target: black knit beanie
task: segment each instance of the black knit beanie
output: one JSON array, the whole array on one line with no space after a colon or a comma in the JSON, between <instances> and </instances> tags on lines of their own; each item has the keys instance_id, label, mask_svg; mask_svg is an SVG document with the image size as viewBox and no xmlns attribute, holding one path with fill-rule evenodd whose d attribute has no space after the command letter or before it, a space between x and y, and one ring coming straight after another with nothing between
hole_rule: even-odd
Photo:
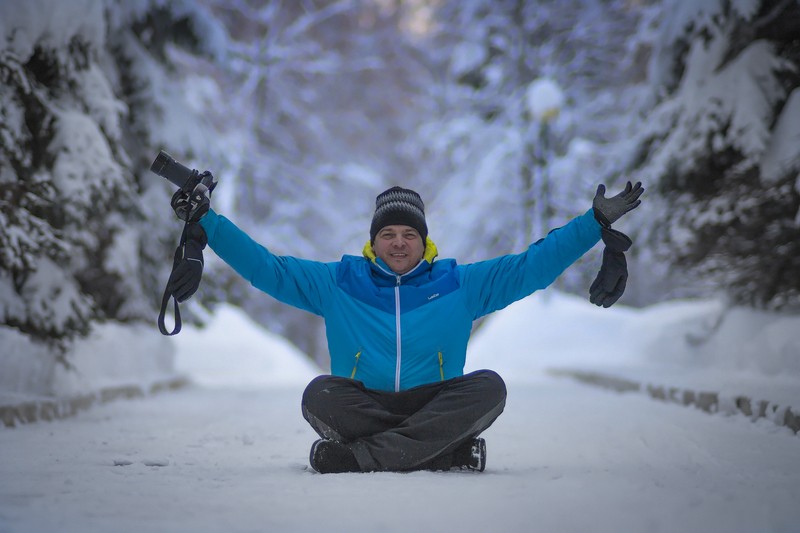
<instances>
[{"instance_id":1,"label":"black knit beanie","mask_svg":"<svg viewBox=\"0 0 800 533\"><path fill-rule=\"evenodd\" d=\"M428 233L424 212L424 204L419 194L412 190L395 186L379 194L376 198L376 208L370 228L370 240L374 243L377 233L384 227L391 225L407 225L418 231L424 244Z\"/></svg>"}]
</instances>

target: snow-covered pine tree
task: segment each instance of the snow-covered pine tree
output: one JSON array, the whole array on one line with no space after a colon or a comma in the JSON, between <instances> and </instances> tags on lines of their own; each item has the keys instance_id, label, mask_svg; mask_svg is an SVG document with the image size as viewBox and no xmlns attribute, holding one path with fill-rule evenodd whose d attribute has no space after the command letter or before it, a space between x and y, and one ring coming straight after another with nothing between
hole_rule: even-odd
<instances>
[{"instance_id":1,"label":"snow-covered pine tree","mask_svg":"<svg viewBox=\"0 0 800 533\"><path fill-rule=\"evenodd\" d=\"M39 0L0 3L0 248L0 324L49 345L60 358L75 337L87 334L93 321L154 321L161 288L169 269L177 228L169 223L169 187L147 171L158 146L171 146L188 153L199 124L183 101L186 94L170 72L168 49L174 41L200 52L211 34L207 16L187 3L154 1L116 2Z\"/></svg>"},{"instance_id":2,"label":"snow-covered pine tree","mask_svg":"<svg viewBox=\"0 0 800 533\"><path fill-rule=\"evenodd\" d=\"M639 146L640 176L655 178L666 203L663 218L654 223L667 242L665 256L677 266L695 269L717 289L725 289L734 302L769 308L800 308L800 66L800 3L793 1L763 0L685 2L676 0L665 6L656 53L653 57L651 81L660 101L646 123Z\"/></svg>"},{"instance_id":3,"label":"snow-covered pine tree","mask_svg":"<svg viewBox=\"0 0 800 533\"><path fill-rule=\"evenodd\" d=\"M621 172L617 144L625 141L632 113L631 88L643 81L645 72L637 26L649 8L634 2L574 0L562 2L508 0L443 1L436 10L437 48L430 47L446 76L431 92L441 100L441 111L432 117L422 133L426 148L438 156L429 158L446 180L439 195L443 199L441 211L434 212L448 230L449 250L463 260L477 260L518 250L588 208L597 182L614 188ZM570 269L560 281L564 289L585 292L600 263L589 256L586 262ZM560 102L551 113L538 113L544 98Z\"/></svg>"}]
</instances>

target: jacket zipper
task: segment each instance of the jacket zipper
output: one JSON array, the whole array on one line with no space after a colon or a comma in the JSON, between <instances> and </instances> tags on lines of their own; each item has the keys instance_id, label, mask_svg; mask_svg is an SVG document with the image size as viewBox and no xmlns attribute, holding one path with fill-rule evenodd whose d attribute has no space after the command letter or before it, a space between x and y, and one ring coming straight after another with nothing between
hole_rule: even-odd
<instances>
[{"instance_id":1,"label":"jacket zipper","mask_svg":"<svg viewBox=\"0 0 800 533\"><path fill-rule=\"evenodd\" d=\"M400 310L400 288L402 277L412 273L422 264L422 260L413 268L404 274L400 275L388 271L379 265L376 266L385 273L394 276L396 280L395 291L396 344L396 360L395 383L395 392L400 392L400 380L402 364L402 352Z\"/></svg>"},{"instance_id":2,"label":"jacket zipper","mask_svg":"<svg viewBox=\"0 0 800 533\"><path fill-rule=\"evenodd\" d=\"M395 303L396 325L396 350L397 354L396 359L395 388L395 392L400 392L400 378L402 362L401 322L400 321L400 292L401 276L397 275L396 278L397 282L395 288Z\"/></svg>"},{"instance_id":3,"label":"jacket zipper","mask_svg":"<svg viewBox=\"0 0 800 533\"><path fill-rule=\"evenodd\" d=\"M440 376L441 381L445 381L443 366L443 354L441 350L438 353Z\"/></svg>"},{"instance_id":4,"label":"jacket zipper","mask_svg":"<svg viewBox=\"0 0 800 533\"><path fill-rule=\"evenodd\" d=\"M355 361L353 369L351 374L350 379L354 379L356 374L357 368L361 354L362 354L362 350L360 350L356 353L355 357Z\"/></svg>"}]
</instances>

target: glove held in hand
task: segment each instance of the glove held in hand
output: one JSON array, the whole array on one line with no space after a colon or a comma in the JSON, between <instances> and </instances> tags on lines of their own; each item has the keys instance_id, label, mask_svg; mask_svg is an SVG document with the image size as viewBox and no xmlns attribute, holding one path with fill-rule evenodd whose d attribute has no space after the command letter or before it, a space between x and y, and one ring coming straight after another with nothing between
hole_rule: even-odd
<instances>
[{"instance_id":1,"label":"glove held in hand","mask_svg":"<svg viewBox=\"0 0 800 533\"><path fill-rule=\"evenodd\" d=\"M207 238L204 229L198 224L187 224L185 231L185 242L175 250L174 266L167 285L167 289L180 304L186 301L196 292L200 284L204 264L202 251L207 244Z\"/></svg>"},{"instance_id":2,"label":"glove held in hand","mask_svg":"<svg viewBox=\"0 0 800 533\"><path fill-rule=\"evenodd\" d=\"M203 263L202 251L207 244L207 237L202 227L198 224L186 224L181 238L181 242L174 255L173 269L163 295L161 309L158 319L159 330L164 335L171 336L181 331L181 318L178 304L187 300L195 293L199 286L202 277ZM173 298L174 305L175 325L172 332L167 331L164 321L170 297Z\"/></svg>"},{"instance_id":3,"label":"glove held in hand","mask_svg":"<svg viewBox=\"0 0 800 533\"><path fill-rule=\"evenodd\" d=\"M590 287L590 303L607 308L614 304L624 293L628 276L627 264L624 252L628 250L632 244L631 239L626 235L618 231L607 228L601 228L602 238L606 246L603 252L603 258L600 270L596 278Z\"/></svg>"}]
</instances>

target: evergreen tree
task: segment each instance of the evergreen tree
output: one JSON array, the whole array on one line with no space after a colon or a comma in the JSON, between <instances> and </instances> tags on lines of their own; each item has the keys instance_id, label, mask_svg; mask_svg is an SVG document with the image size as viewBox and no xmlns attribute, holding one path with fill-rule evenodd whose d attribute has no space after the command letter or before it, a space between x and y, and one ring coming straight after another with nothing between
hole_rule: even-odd
<instances>
[{"instance_id":1,"label":"evergreen tree","mask_svg":"<svg viewBox=\"0 0 800 533\"><path fill-rule=\"evenodd\" d=\"M800 308L800 128L800 5L795 1L717 1L694 3L675 1L665 7L651 73L654 92L660 99L640 137L638 159L640 175L657 177L665 208L655 227L667 242L664 253L674 265L699 272L713 288L725 288L733 302L768 308Z\"/></svg>"},{"instance_id":2,"label":"evergreen tree","mask_svg":"<svg viewBox=\"0 0 800 533\"><path fill-rule=\"evenodd\" d=\"M0 267L1 323L50 346L61 356L75 337L88 334L93 321L154 321L160 290L168 272L175 229L167 222L169 186L146 170L162 142L188 151L199 124L184 103L180 83L170 71L169 48L178 43L200 54L212 31L205 15L189 4L152 1L126 2L65 1L0 2L0 175Z\"/></svg>"},{"instance_id":3,"label":"evergreen tree","mask_svg":"<svg viewBox=\"0 0 800 533\"><path fill-rule=\"evenodd\" d=\"M645 78L641 41L647 41L635 31L650 9L630 2L575 0L565 2L502 0L443 1L436 12L438 53L433 57L447 76L432 93L441 100L441 112L433 116L422 132L423 143L435 154L429 159L447 179L441 190L443 227L456 230L448 233L452 253L465 260L477 260L503 253L516 252L587 209L597 183L602 182L612 188L621 181L622 166L614 155L630 130L634 91ZM592 255L568 271L559 282L563 288L584 294L598 266ZM540 100L557 96L558 105L547 111L549 104ZM465 211L476 215L466 219L459 215Z\"/></svg>"}]
</instances>

